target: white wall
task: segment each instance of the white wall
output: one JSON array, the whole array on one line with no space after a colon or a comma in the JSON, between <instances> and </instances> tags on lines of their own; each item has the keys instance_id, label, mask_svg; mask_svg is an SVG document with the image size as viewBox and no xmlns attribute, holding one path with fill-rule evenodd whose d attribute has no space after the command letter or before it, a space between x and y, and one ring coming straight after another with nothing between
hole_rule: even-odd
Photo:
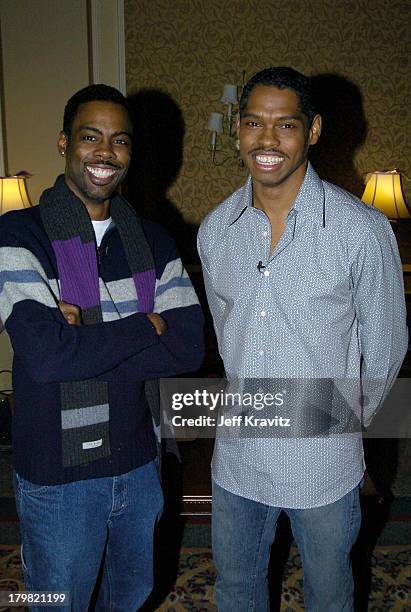
<instances>
[{"instance_id":1,"label":"white wall","mask_svg":"<svg viewBox=\"0 0 411 612\"><path fill-rule=\"evenodd\" d=\"M62 160L57 154L56 139L62 124L62 118L65 102L72 93L89 83L87 24L86 0L1 0L0 11L2 38L4 104L7 170L11 174L23 169L34 175L28 182L28 190L33 203L37 203L41 192L53 183L56 175L63 170Z\"/></svg>"}]
</instances>

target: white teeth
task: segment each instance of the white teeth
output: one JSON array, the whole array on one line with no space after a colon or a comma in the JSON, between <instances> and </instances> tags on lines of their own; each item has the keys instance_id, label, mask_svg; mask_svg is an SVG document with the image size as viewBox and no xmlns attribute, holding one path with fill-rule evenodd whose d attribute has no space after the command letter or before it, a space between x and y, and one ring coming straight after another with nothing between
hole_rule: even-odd
<instances>
[{"instance_id":1,"label":"white teeth","mask_svg":"<svg viewBox=\"0 0 411 612\"><path fill-rule=\"evenodd\" d=\"M261 164L274 165L282 162L284 159L283 157L268 155L256 155L256 159L257 163Z\"/></svg>"},{"instance_id":2,"label":"white teeth","mask_svg":"<svg viewBox=\"0 0 411 612\"><path fill-rule=\"evenodd\" d=\"M116 170L104 168L87 166L87 170L94 176L98 178L107 178L112 176L115 174Z\"/></svg>"}]
</instances>

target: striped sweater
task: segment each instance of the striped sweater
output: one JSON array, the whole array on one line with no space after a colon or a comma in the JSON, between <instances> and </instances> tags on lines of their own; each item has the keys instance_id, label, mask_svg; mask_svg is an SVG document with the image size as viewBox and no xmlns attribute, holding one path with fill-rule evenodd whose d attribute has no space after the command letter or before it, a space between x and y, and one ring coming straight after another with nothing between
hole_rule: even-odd
<instances>
[{"instance_id":1,"label":"striped sweater","mask_svg":"<svg viewBox=\"0 0 411 612\"><path fill-rule=\"evenodd\" d=\"M13 425L14 467L22 477L38 484L58 484L78 480L123 474L153 459L157 451L151 417L144 391L144 380L175 375L199 369L203 355L202 314L195 292L178 256L173 242L160 226L144 220L143 228L154 258L156 274L155 311L161 315L167 324L167 331L159 338L147 315L140 313L134 285L117 229L112 224L108 229L99 248L99 280L103 322L92 325L69 326L60 312L57 303L60 298L56 259L41 222L38 206L27 210L8 213L0 218L0 317L11 339L14 352L13 373L14 404ZM96 378L108 382L110 410L110 436L111 456L78 466L63 467L61 437L60 382Z\"/></svg>"}]
</instances>

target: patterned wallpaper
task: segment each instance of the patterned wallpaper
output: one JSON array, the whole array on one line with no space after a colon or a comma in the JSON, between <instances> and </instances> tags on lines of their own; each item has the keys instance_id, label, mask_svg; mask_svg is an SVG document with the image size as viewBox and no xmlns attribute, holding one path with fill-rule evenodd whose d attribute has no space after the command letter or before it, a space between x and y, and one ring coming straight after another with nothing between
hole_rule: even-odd
<instances>
[{"instance_id":1,"label":"patterned wallpaper","mask_svg":"<svg viewBox=\"0 0 411 612\"><path fill-rule=\"evenodd\" d=\"M245 172L234 158L232 150L226 145L227 155L232 157L221 166L212 166L209 148L210 135L205 128L210 111L224 112L220 100L224 83L241 83L243 70L247 79L259 69L271 65L289 65L308 75L314 75L324 118L323 135L312 158L321 175L360 195L363 189L363 173L372 170L398 167L411 178L408 150L410 141L410 41L409 28L411 3L407 0L294 0L282 3L272 0L125 0L126 54L127 91L134 94L140 128L132 190L157 204L157 217L164 220L172 217L185 223L188 237L193 226L197 225L210 210L244 181ZM404 180L407 201L411 204L411 182Z\"/></svg>"}]
</instances>

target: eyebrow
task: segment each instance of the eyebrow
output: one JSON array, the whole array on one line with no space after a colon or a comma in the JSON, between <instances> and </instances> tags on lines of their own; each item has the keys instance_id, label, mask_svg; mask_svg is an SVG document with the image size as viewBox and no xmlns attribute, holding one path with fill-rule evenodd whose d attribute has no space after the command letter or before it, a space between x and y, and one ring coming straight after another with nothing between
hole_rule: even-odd
<instances>
[{"instance_id":1,"label":"eyebrow","mask_svg":"<svg viewBox=\"0 0 411 612\"><path fill-rule=\"evenodd\" d=\"M277 121L290 120L294 120L303 121L303 116L301 115L287 115L285 116L275 117L276 122ZM249 112L245 112L241 117L241 119L248 118L254 118L259 119L264 116L261 114L257 114Z\"/></svg>"},{"instance_id":2,"label":"eyebrow","mask_svg":"<svg viewBox=\"0 0 411 612\"><path fill-rule=\"evenodd\" d=\"M103 133L102 131L97 128L90 126L86 125L82 125L78 127L80 131L84 130L91 131L98 134L102 135ZM132 139L132 135L130 132L123 130L125 131L122 131L114 132L112 136L114 137L122 135L125 135Z\"/></svg>"}]
</instances>

